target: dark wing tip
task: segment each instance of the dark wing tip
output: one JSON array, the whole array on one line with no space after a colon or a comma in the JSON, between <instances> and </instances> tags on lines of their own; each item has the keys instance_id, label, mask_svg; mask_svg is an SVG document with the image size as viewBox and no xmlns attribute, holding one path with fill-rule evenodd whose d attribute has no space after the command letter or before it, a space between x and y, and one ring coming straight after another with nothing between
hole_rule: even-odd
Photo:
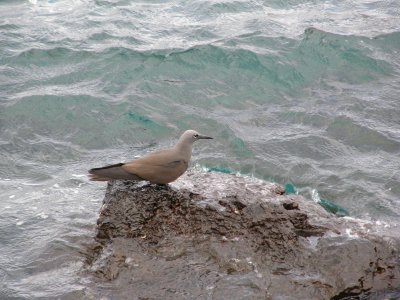
<instances>
[{"instance_id":1,"label":"dark wing tip","mask_svg":"<svg viewBox=\"0 0 400 300\"><path fill-rule=\"evenodd\" d=\"M121 167L120 166L124 165L124 163L119 163L115 164L109 165L103 167L93 168L88 171L91 174L95 174L96 171L101 170L117 167Z\"/></svg>"}]
</instances>

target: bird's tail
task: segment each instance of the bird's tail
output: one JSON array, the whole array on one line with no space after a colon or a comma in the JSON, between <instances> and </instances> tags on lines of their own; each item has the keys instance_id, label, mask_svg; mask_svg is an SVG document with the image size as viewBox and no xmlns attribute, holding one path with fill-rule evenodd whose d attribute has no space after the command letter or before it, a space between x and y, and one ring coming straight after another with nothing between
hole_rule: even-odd
<instances>
[{"instance_id":1,"label":"bird's tail","mask_svg":"<svg viewBox=\"0 0 400 300\"><path fill-rule=\"evenodd\" d=\"M90 169L89 172L88 170L89 174L88 176L91 181L107 181L116 179L129 180L133 180L138 181L143 179L136 175L128 172L121 167L125 164L121 163L117 164L110 165L103 167Z\"/></svg>"},{"instance_id":2,"label":"bird's tail","mask_svg":"<svg viewBox=\"0 0 400 300\"><path fill-rule=\"evenodd\" d=\"M108 181L113 179L110 178L103 177L93 174L89 174L88 176L90 181Z\"/></svg>"}]
</instances>

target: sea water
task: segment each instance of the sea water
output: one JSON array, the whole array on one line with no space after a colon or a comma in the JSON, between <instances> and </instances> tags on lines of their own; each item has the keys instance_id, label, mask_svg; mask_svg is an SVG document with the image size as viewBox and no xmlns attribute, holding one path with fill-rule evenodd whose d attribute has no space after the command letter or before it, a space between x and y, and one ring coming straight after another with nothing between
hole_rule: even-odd
<instances>
[{"instance_id":1,"label":"sea water","mask_svg":"<svg viewBox=\"0 0 400 300\"><path fill-rule=\"evenodd\" d=\"M400 2L395 0L375 1L368 0L340 1L307 0L221 1L175 0L133 1L122 0L2 0L0 4L0 270L0 299L77 299L88 296L90 283L81 274L85 248L92 238L105 187L102 183L90 183L85 176L87 169L134 158L154 149L170 146L185 129L195 129L215 139L196 143L191 165L228 170L283 184L289 182L311 200L313 192L345 209L353 217L394 226L398 226L400 211Z\"/></svg>"}]
</instances>

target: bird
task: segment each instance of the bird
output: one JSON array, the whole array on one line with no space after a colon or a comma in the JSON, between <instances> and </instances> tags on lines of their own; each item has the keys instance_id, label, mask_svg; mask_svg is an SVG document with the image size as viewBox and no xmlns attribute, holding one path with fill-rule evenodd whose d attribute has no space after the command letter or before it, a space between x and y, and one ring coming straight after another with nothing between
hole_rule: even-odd
<instances>
[{"instance_id":1,"label":"bird","mask_svg":"<svg viewBox=\"0 0 400 300\"><path fill-rule=\"evenodd\" d=\"M194 130L186 130L180 137L178 141L174 147L167 149L160 150L149 153L142 157L123 163L119 163L97 168L90 168L88 176L91 181L108 181L118 179L123 180L144 181L148 181L155 184L164 185L174 181L186 172L192 153L192 146L194 142L203 139L212 139L212 137L203 135Z\"/></svg>"}]
</instances>

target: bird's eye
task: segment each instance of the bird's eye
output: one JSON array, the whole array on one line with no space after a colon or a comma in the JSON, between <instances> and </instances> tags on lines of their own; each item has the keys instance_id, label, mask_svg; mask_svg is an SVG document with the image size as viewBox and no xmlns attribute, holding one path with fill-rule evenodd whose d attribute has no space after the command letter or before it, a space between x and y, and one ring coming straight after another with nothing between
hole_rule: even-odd
<instances>
[{"instance_id":1,"label":"bird's eye","mask_svg":"<svg viewBox=\"0 0 400 300\"><path fill-rule=\"evenodd\" d=\"M197 138L200 136L198 134L194 134L194 138L198 139Z\"/></svg>"}]
</instances>

